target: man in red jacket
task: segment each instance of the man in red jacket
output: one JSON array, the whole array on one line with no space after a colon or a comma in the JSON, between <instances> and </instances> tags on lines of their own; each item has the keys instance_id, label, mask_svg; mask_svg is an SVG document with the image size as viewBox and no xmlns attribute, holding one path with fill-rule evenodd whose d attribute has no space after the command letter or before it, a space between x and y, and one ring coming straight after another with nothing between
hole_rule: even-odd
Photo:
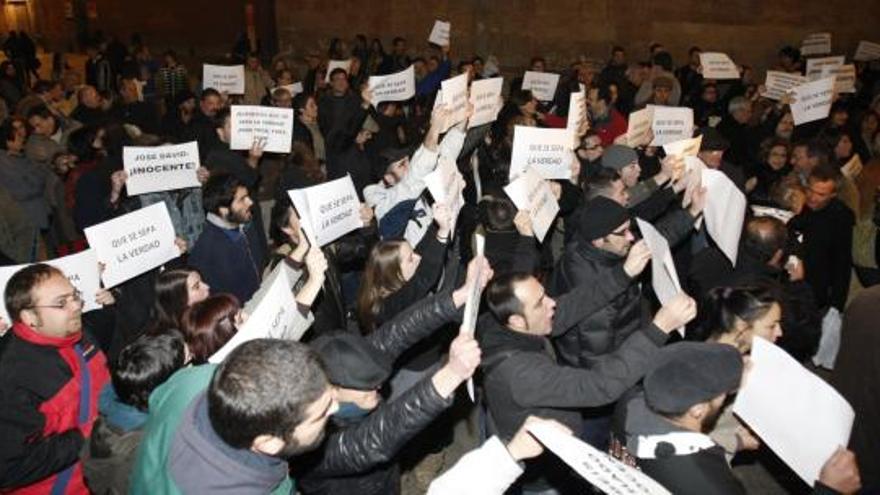
<instances>
[{"instance_id":1,"label":"man in red jacket","mask_svg":"<svg viewBox=\"0 0 880 495\"><path fill-rule=\"evenodd\" d=\"M5 305L14 323L12 329L0 342L0 491L24 494L49 493L88 494L79 460L79 452L96 419L99 391L110 380L105 356L82 331L82 297L60 270L45 264L35 264L18 271L8 282L5 292Z\"/></svg>"}]
</instances>

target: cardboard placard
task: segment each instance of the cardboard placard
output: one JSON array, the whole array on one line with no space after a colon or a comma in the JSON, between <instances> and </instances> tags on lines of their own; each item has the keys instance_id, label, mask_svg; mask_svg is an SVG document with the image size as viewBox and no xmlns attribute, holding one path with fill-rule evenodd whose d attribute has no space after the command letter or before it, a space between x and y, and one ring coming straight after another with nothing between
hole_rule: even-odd
<instances>
[{"instance_id":1,"label":"cardboard placard","mask_svg":"<svg viewBox=\"0 0 880 495\"><path fill-rule=\"evenodd\" d=\"M790 105L795 125L799 125L817 120L823 119L829 116L832 103L835 77L829 77L801 85L793 89L794 97L795 101Z\"/></svg>"},{"instance_id":2,"label":"cardboard placard","mask_svg":"<svg viewBox=\"0 0 880 495\"><path fill-rule=\"evenodd\" d=\"M534 233L539 242L543 242L559 210L558 203L552 192L548 183L533 169L529 168L510 184L503 188L506 193L519 210L524 210L528 212L531 220Z\"/></svg>"},{"instance_id":3,"label":"cardboard placard","mask_svg":"<svg viewBox=\"0 0 880 495\"><path fill-rule=\"evenodd\" d=\"M544 72L526 71L523 78L522 85L522 90L530 90L535 98L541 101L552 101L555 96L556 89L560 78L559 74Z\"/></svg>"},{"instance_id":4,"label":"cardboard placard","mask_svg":"<svg viewBox=\"0 0 880 495\"><path fill-rule=\"evenodd\" d=\"M368 86L372 94L372 102L373 106L378 106L381 102L388 101L404 101L412 98L415 94L415 85L414 66L410 65L407 69L393 74L377 76L371 76L368 82Z\"/></svg>"},{"instance_id":5,"label":"cardboard placard","mask_svg":"<svg viewBox=\"0 0 880 495\"><path fill-rule=\"evenodd\" d=\"M699 54L702 70L702 74L705 79L725 80L730 79L740 79L739 69L733 61L727 54L718 52L703 52Z\"/></svg>"},{"instance_id":6,"label":"cardboard placard","mask_svg":"<svg viewBox=\"0 0 880 495\"><path fill-rule=\"evenodd\" d=\"M495 121L502 106L501 94L503 85L503 78L499 77L489 79L477 80L472 82L470 89L470 102L474 110L473 114L468 122L468 128L484 125Z\"/></svg>"},{"instance_id":7,"label":"cardboard placard","mask_svg":"<svg viewBox=\"0 0 880 495\"><path fill-rule=\"evenodd\" d=\"M207 64L203 64L203 89L212 88L220 92L225 92L232 95L244 94L245 85L244 78L244 65L226 66Z\"/></svg>"},{"instance_id":8,"label":"cardboard placard","mask_svg":"<svg viewBox=\"0 0 880 495\"><path fill-rule=\"evenodd\" d=\"M195 187L201 187L196 174L199 166L199 155L197 142L193 141L186 143L153 147L131 147L127 146L123 148L123 160L124 168L127 173L126 187L129 195L133 195Z\"/></svg>"},{"instance_id":9,"label":"cardboard placard","mask_svg":"<svg viewBox=\"0 0 880 495\"><path fill-rule=\"evenodd\" d=\"M530 167L537 171L541 177L549 179L570 179L572 172L572 164L573 154L571 150L571 135L568 130L522 126L515 126L509 178L514 179Z\"/></svg>"},{"instance_id":10,"label":"cardboard placard","mask_svg":"<svg viewBox=\"0 0 880 495\"><path fill-rule=\"evenodd\" d=\"M291 190L288 193L301 220L302 226L312 245L321 247L352 231L364 227L360 217L360 202L350 175L344 177L307 188Z\"/></svg>"},{"instance_id":11,"label":"cardboard placard","mask_svg":"<svg viewBox=\"0 0 880 495\"><path fill-rule=\"evenodd\" d=\"M230 148L234 150L250 150L256 140L263 142L263 152L289 153L291 148L294 122L293 108L285 108L258 106L232 105L230 114L232 135L230 144Z\"/></svg>"}]
</instances>

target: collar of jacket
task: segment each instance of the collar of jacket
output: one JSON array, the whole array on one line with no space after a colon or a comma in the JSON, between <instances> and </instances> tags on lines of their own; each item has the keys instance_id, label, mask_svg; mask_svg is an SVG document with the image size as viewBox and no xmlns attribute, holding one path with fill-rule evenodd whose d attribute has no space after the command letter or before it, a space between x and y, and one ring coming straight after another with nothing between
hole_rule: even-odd
<instances>
[{"instance_id":1,"label":"collar of jacket","mask_svg":"<svg viewBox=\"0 0 880 495\"><path fill-rule=\"evenodd\" d=\"M81 340L82 336L82 332L78 332L73 335L65 337L52 337L41 334L23 322L18 321L14 323L12 330L16 336L30 343L38 345L60 348L68 348L73 346Z\"/></svg>"},{"instance_id":2,"label":"collar of jacket","mask_svg":"<svg viewBox=\"0 0 880 495\"><path fill-rule=\"evenodd\" d=\"M613 253L597 248L590 242L579 237L573 245L574 249L573 250L577 256L606 265L614 265L622 262L624 258Z\"/></svg>"},{"instance_id":3,"label":"collar of jacket","mask_svg":"<svg viewBox=\"0 0 880 495\"><path fill-rule=\"evenodd\" d=\"M112 383L107 383L101 391L99 398L99 411L106 419L109 424L126 432L132 431L142 427L145 424L148 417L147 413L143 412L132 406L121 402L113 387Z\"/></svg>"},{"instance_id":4,"label":"collar of jacket","mask_svg":"<svg viewBox=\"0 0 880 495\"><path fill-rule=\"evenodd\" d=\"M486 356L509 350L513 350L529 352L544 352L547 339L546 336L529 334L518 332L501 325L490 315L486 315L487 323L483 325L480 337L480 344L483 348Z\"/></svg>"},{"instance_id":5,"label":"collar of jacket","mask_svg":"<svg viewBox=\"0 0 880 495\"><path fill-rule=\"evenodd\" d=\"M650 409L647 405L644 398L644 392L641 392L626 404L626 410L625 429L627 441L627 448L639 458L651 459L667 457L674 455L689 455L713 447L717 445L708 436L698 432L692 432L670 422Z\"/></svg>"},{"instance_id":6,"label":"collar of jacket","mask_svg":"<svg viewBox=\"0 0 880 495\"><path fill-rule=\"evenodd\" d=\"M219 228L225 231L232 231L243 232L246 224L234 224L227 221L218 215L214 213L209 212L206 217L206 221Z\"/></svg>"}]
</instances>

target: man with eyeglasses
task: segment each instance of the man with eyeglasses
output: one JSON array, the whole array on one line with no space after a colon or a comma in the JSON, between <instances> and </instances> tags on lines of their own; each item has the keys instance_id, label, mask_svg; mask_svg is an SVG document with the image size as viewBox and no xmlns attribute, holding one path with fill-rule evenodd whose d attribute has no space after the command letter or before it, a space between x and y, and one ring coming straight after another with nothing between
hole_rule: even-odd
<instances>
[{"instance_id":1,"label":"man with eyeglasses","mask_svg":"<svg viewBox=\"0 0 880 495\"><path fill-rule=\"evenodd\" d=\"M83 477L79 454L97 416L97 404L100 390L110 380L105 356L82 330L82 297L60 270L45 264L34 264L20 270L9 280L4 293L6 308L13 321L12 329L3 339L0 349L0 471L0 491L11 489L16 493L44 493L87 494L88 490Z\"/></svg>"}]
</instances>

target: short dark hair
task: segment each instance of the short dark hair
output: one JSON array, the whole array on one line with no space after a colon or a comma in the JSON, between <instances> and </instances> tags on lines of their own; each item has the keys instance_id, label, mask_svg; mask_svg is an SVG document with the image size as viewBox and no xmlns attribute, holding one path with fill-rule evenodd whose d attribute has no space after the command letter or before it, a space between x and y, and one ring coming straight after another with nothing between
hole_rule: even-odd
<instances>
[{"instance_id":1,"label":"short dark hair","mask_svg":"<svg viewBox=\"0 0 880 495\"><path fill-rule=\"evenodd\" d=\"M217 111L215 115L212 120L214 125L214 129L220 129L224 127L227 119L231 117L231 110L228 106Z\"/></svg>"},{"instance_id":2,"label":"short dark hair","mask_svg":"<svg viewBox=\"0 0 880 495\"><path fill-rule=\"evenodd\" d=\"M201 93L200 98L200 100L204 101L205 100L209 97L211 96L215 96L221 98L222 98L222 96L220 92L213 88L204 88Z\"/></svg>"},{"instance_id":3,"label":"short dark hair","mask_svg":"<svg viewBox=\"0 0 880 495\"><path fill-rule=\"evenodd\" d=\"M511 231L514 227L514 218L517 213L517 209L511 200L506 197L500 196L491 196L480 201L481 221L488 230L497 231Z\"/></svg>"},{"instance_id":4,"label":"short dark hair","mask_svg":"<svg viewBox=\"0 0 880 495\"><path fill-rule=\"evenodd\" d=\"M510 272L493 278L486 289L486 300L490 312L500 324L506 325L511 315L523 315L523 307L522 303L515 294L515 284L523 282L534 276L525 272Z\"/></svg>"},{"instance_id":5,"label":"short dark hair","mask_svg":"<svg viewBox=\"0 0 880 495\"><path fill-rule=\"evenodd\" d=\"M306 409L324 394L329 384L323 365L317 353L304 344L295 341L271 339L256 339L244 343L231 352L215 371L207 392L209 418L213 428L224 442L233 447L241 449L250 448L256 438L261 435L276 436L289 442L296 428L304 419Z\"/></svg>"},{"instance_id":6,"label":"short dark hair","mask_svg":"<svg viewBox=\"0 0 880 495\"><path fill-rule=\"evenodd\" d=\"M404 37L398 36L394 38L393 37L392 45L402 42L406 42L406 40Z\"/></svg>"},{"instance_id":7,"label":"short dark hair","mask_svg":"<svg viewBox=\"0 0 880 495\"><path fill-rule=\"evenodd\" d=\"M842 178L841 172L836 168L828 164L823 164L814 168L810 173L809 180L820 182L826 182L830 181L835 183L835 190L839 190L840 182Z\"/></svg>"},{"instance_id":8,"label":"short dark hair","mask_svg":"<svg viewBox=\"0 0 880 495\"><path fill-rule=\"evenodd\" d=\"M591 177L585 187L585 196L587 200L600 196L606 196L613 184L621 179L619 173L613 169L605 167L600 167L596 173Z\"/></svg>"},{"instance_id":9,"label":"short dark hair","mask_svg":"<svg viewBox=\"0 0 880 495\"><path fill-rule=\"evenodd\" d=\"M33 107L28 110L26 117L28 120L34 116L38 116L45 119L46 118L55 117L46 105L41 104Z\"/></svg>"},{"instance_id":10,"label":"short dark hair","mask_svg":"<svg viewBox=\"0 0 880 495\"><path fill-rule=\"evenodd\" d=\"M206 212L218 214L221 207L230 208L235 196L237 189L245 186L236 177L230 174L219 174L210 176L203 189L203 205Z\"/></svg>"},{"instance_id":11,"label":"short dark hair","mask_svg":"<svg viewBox=\"0 0 880 495\"><path fill-rule=\"evenodd\" d=\"M612 83L603 83L597 87L597 99L601 100L606 102L606 104L610 104L612 100L612 96L611 92L610 87Z\"/></svg>"},{"instance_id":12,"label":"short dark hair","mask_svg":"<svg viewBox=\"0 0 880 495\"><path fill-rule=\"evenodd\" d=\"M111 371L111 379L114 390L122 403L132 406L142 411L148 411L148 399L151 392L165 381L175 372L184 366L185 355L183 339L176 331L158 335L143 334L121 350Z\"/></svg>"},{"instance_id":13,"label":"short dark hair","mask_svg":"<svg viewBox=\"0 0 880 495\"><path fill-rule=\"evenodd\" d=\"M341 73L348 77L348 72L344 69L340 67L336 67L331 71L329 75L329 79L332 80L336 75Z\"/></svg>"},{"instance_id":14,"label":"short dark hair","mask_svg":"<svg viewBox=\"0 0 880 495\"><path fill-rule=\"evenodd\" d=\"M19 321L21 311L31 308L35 303L33 291L36 287L54 275L64 276L63 272L54 266L42 263L37 263L23 268L15 273L9 280L6 286L4 294L4 300L7 312L13 321Z\"/></svg>"},{"instance_id":15,"label":"short dark hair","mask_svg":"<svg viewBox=\"0 0 880 495\"><path fill-rule=\"evenodd\" d=\"M688 52L691 56L695 53L701 53L702 51L700 47L696 46L692 46L689 50Z\"/></svg>"},{"instance_id":16,"label":"short dark hair","mask_svg":"<svg viewBox=\"0 0 880 495\"><path fill-rule=\"evenodd\" d=\"M611 50L612 55L613 54L617 52L621 52L625 53L625 49L622 46L618 45L614 45Z\"/></svg>"},{"instance_id":17,"label":"short dark hair","mask_svg":"<svg viewBox=\"0 0 880 495\"><path fill-rule=\"evenodd\" d=\"M662 67L665 71L670 72L673 70L673 61L672 57L669 53L664 51L660 51L652 56L652 64Z\"/></svg>"}]
</instances>

